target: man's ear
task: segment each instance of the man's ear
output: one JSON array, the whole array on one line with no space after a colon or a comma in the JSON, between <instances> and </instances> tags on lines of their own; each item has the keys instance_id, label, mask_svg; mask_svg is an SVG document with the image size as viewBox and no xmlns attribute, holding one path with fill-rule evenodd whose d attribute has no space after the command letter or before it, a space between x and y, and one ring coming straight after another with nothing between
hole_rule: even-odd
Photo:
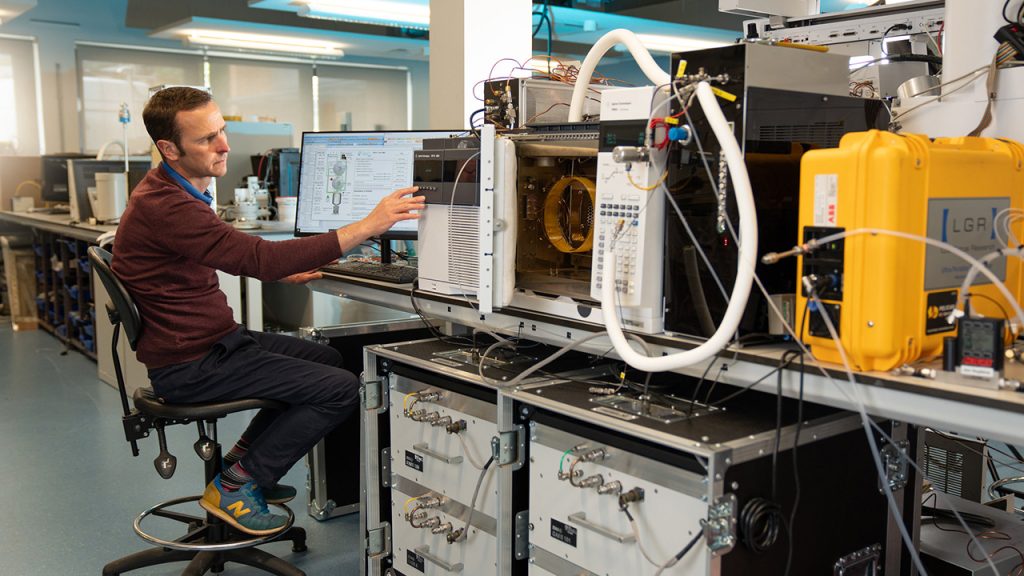
<instances>
[{"instance_id":1,"label":"man's ear","mask_svg":"<svg viewBox=\"0 0 1024 576\"><path fill-rule=\"evenodd\" d=\"M172 142L168 140L157 140L156 145L162 156L166 159L173 161L175 161L180 158L181 154L177 146Z\"/></svg>"}]
</instances>

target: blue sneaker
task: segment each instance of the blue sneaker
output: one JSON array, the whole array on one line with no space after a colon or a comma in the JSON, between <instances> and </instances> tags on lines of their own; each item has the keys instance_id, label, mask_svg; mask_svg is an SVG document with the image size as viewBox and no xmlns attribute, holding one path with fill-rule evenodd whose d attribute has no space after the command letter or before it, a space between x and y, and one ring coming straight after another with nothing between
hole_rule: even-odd
<instances>
[{"instance_id":1,"label":"blue sneaker","mask_svg":"<svg viewBox=\"0 0 1024 576\"><path fill-rule=\"evenodd\" d=\"M276 484L270 488L260 488L265 501L269 504L284 504L294 499L297 494L297 490L292 486L280 484ZM222 470L226 470L232 466L234 462L228 462L222 459Z\"/></svg>"},{"instance_id":2,"label":"blue sneaker","mask_svg":"<svg viewBox=\"0 0 1024 576\"><path fill-rule=\"evenodd\" d=\"M231 492L224 489L221 483L221 476L217 475L206 488L200 504L204 509L239 530L252 535L267 535L281 530L287 523L287 516L270 513L259 487L252 481L240 487L237 491Z\"/></svg>"}]
</instances>

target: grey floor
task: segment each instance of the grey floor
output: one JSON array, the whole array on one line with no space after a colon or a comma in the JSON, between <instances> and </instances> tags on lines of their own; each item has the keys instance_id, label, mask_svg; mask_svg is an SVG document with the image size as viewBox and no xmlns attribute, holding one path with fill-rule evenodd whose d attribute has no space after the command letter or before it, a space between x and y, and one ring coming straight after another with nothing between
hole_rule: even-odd
<instances>
[{"instance_id":1,"label":"grey floor","mask_svg":"<svg viewBox=\"0 0 1024 576\"><path fill-rule=\"evenodd\" d=\"M151 461L159 453L155 436L141 442L141 456L133 458L121 428L117 390L97 379L96 364L75 351L62 356L62 345L43 331L13 333L8 319L0 317L0 485L6 486L0 534L0 574L7 576L36 575L99 575L106 562L148 547L131 529L135 515L162 500L202 493L202 466L192 447L197 435L194 427L179 426L168 429L169 450L179 459L175 476L165 481L156 474ZM289 543L271 543L263 548L292 562L311 576L358 574L358 519L356 514L319 522L305 514L306 465L300 461L282 481L299 488L299 496L292 504L297 524L308 531L308 552L293 554ZM228 446L242 432L250 414L236 414L223 420L219 430L222 443ZM181 574L183 563L141 569L130 574L164 575ZM228 565L225 575L265 574L244 566ZM172 525L154 519L153 531L172 538ZM184 510L199 513L199 506L190 502Z\"/></svg>"}]
</instances>

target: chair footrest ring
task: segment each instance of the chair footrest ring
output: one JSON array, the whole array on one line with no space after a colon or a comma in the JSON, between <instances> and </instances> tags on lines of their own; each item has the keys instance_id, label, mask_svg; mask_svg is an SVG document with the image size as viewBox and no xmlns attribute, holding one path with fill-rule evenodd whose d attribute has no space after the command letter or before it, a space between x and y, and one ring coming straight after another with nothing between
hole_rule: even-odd
<instances>
[{"instance_id":1,"label":"chair footrest ring","mask_svg":"<svg viewBox=\"0 0 1024 576\"><path fill-rule=\"evenodd\" d=\"M194 551L223 551L247 548L263 544L274 540L291 528L294 522L294 514L285 504L269 504L283 510L287 515L287 520L284 526L274 533L240 540L236 540L220 543L193 543L165 540L149 534L142 529L142 521L148 516L170 507L189 502L197 502L203 497L200 495L177 498L160 503L144 511L135 518L133 525L135 532L144 540L152 544L168 549ZM232 529L225 523L225 529Z\"/></svg>"}]
</instances>

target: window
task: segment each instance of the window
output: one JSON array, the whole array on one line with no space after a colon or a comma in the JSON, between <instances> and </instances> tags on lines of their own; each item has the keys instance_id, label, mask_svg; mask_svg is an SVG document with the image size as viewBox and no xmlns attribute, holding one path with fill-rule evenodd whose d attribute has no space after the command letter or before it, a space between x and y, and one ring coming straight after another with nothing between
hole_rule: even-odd
<instances>
[{"instance_id":1,"label":"window","mask_svg":"<svg viewBox=\"0 0 1024 576\"><path fill-rule=\"evenodd\" d=\"M106 143L112 141L122 142L124 129L118 119L121 103L128 103L131 119L128 128L129 153L148 155L151 142L142 121L142 112L152 86L165 85L203 86L203 65L201 56L186 53L162 52L131 49L121 49L79 44L77 51L81 101L81 149L87 153L95 153Z\"/></svg>"},{"instance_id":2,"label":"window","mask_svg":"<svg viewBox=\"0 0 1024 576\"><path fill-rule=\"evenodd\" d=\"M409 128L408 107L409 93L409 71L402 69L382 69L341 66L319 65L317 69L319 92L319 128L323 131L346 130L404 130Z\"/></svg>"},{"instance_id":3,"label":"window","mask_svg":"<svg viewBox=\"0 0 1024 576\"><path fill-rule=\"evenodd\" d=\"M313 130L312 95L312 65L304 63L282 62L215 57L211 56L209 60L210 68L210 83L214 98L225 117L234 117L245 122L273 122L290 124L292 128L292 146L298 146L301 140L301 131Z\"/></svg>"},{"instance_id":4,"label":"window","mask_svg":"<svg viewBox=\"0 0 1024 576\"><path fill-rule=\"evenodd\" d=\"M34 42L30 40L0 39L0 154L10 154L31 155L40 153L40 146L35 77L35 55Z\"/></svg>"}]
</instances>

